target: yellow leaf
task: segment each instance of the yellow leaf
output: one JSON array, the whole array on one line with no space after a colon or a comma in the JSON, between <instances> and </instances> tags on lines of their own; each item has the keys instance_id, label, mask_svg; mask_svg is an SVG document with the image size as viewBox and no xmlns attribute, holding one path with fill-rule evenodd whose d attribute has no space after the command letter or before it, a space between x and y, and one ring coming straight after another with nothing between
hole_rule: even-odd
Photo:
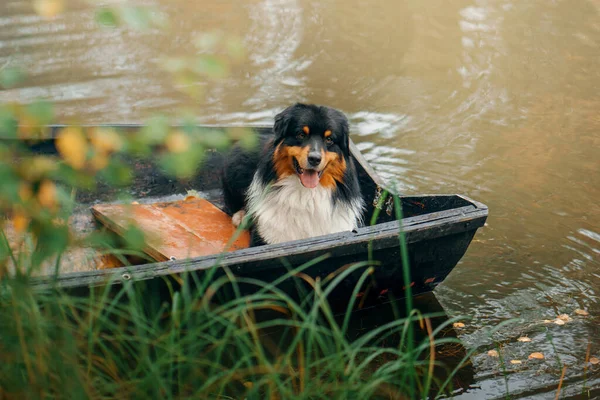
<instances>
[{"instance_id":1,"label":"yellow leaf","mask_svg":"<svg viewBox=\"0 0 600 400\"><path fill-rule=\"evenodd\" d=\"M47 208L54 208L57 202L56 193L56 187L54 183L48 180L44 180L41 184L38 193L38 199L41 206Z\"/></svg>"},{"instance_id":2,"label":"yellow leaf","mask_svg":"<svg viewBox=\"0 0 600 400\"><path fill-rule=\"evenodd\" d=\"M98 171L103 169L108 165L109 161L108 157L105 154L101 153L96 153L92 158L90 161L90 166L91 164L92 169Z\"/></svg>"},{"instance_id":3,"label":"yellow leaf","mask_svg":"<svg viewBox=\"0 0 600 400\"><path fill-rule=\"evenodd\" d=\"M565 322L568 322L572 320L570 316L566 314L562 314L560 315L556 318Z\"/></svg>"},{"instance_id":4,"label":"yellow leaf","mask_svg":"<svg viewBox=\"0 0 600 400\"><path fill-rule=\"evenodd\" d=\"M243 382L243 385L247 388L251 389L253 386L253 382L248 381L244 381L246 382Z\"/></svg>"},{"instance_id":5,"label":"yellow leaf","mask_svg":"<svg viewBox=\"0 0 600 400\"><path fill-rule=\"evenodd\" d=\"M13 224L14 228L17 233L21 233L27 229L29 222L29 218L24 214L20 212L15 212L12 219Z\"/></svg>"},{"instance_id":6,"label":"yellow leaf","mask_svg":"<svg viewBox=\"0 0 600 400\"><path fill-rule=\"evenodd\" d=\"M531 342L532 340L528 337L519 337L517 340L520 342Z\"/></svg>"},{"instance_id":7,"label":"yellow leaf","mask_svg":"<svg viewBox=\"0 0 600 400\"><path fill-rule=\"evenodd\" d=\"M88 144L86 139L80 129L72 127L70 127L61 131L56 141L56 146L59 152L64 159L66 163L77 169L81 169L85 166L86 156L88 148Z\"/></svg>"},{"instance_id":8,"label":"yellow leaf","mask_svg":"<svg viewBox=\"0 0 600 400\"><path fill-rule=\"evenodd\" d=\"M169 134L166 139L165 144L168 150L173 153L180 153L185 151L189 149L190 143L188 136L184 133L180 131L174 131Z\"/></svg>"},{"instance_id":9,"label":"yellow leaf","mask_svg":"<svg viewBox=\"0 0 600 400\"><path fill-rule=\"evenodd\" d=\"M123 145L123 141L119 134L115 130L107 128L98 128L90 131L90 140L93 146L99 151L106 154L111 153L117 151L121 149Z\"/></svg>"},{"instance_id":10,"label":"yellow leaf","mask_svg":"<svg viewBox=\"0 0 600 400\"><path fill-rule=\"evenodd\" d=\"M589 360L589 362L594 365L595 365L600 363L600 359L596 357L591 357Z\"/></svg>"},{"instance_id":11,"label":"yellow leaf","mask_svg":"<svg viewBox=\"0 0 600 400\"><path fill-rule=\"evenodd\" d=\"M561 319L558 318L552 322L556 323L554 324L560 325L564 325L565 323L565 321Z\"/></svg>"},{"instance_id":12,"label":"yellow leaf","mask_svg":"<svg viewBox=\"0 0 600 400\"><path fill-rule=\"evenodd\" d=\"M453 327L456 328L464 328L465 326L465 324L461 322L455 322L454 324L453 322Z\"/></svg>"},{"instance_id":13,"label":"yellow leaf","mask_svg":"<svg viewBox=\"0 0 600 400\"><path fill-rule=\"evenodd\" d=\"M24 115L20 117L17 135L21 139L30 139L33 137L33 133L36 122L32 116Z\"/></svg>"},{"instance_id":14,"label":"yellow leaf","mask_svg":"<svg viewBox=\"0 0 600 400\"><path fill-rule=\"evenodd\" d=\"M23 202L28 201L33 196L33 192L30 184L28 183L22 182L19 187L19 196Z\"/></svg>"},{"instance_id":15,"label":"yellow leaf","mask_svg":"<svg viewBox=\"0 0 600 400\"><path fill-rule=\"evenodd\" d=\"M590 314L585 310L581 309L577 309L573 311L578 315L584 316L588 316Z\"/></svg>"},{"instance_id":16,"label":"yellow leaf","mask_svg":"<svg viewBox=\"0 0 600 400\"><path fill-rule=\"evenodd\" d=\"M35 0L33 4L34 9L37 14L47 18L52 18L56 16L61 13L64 9L64 0Z\"/></svg>"},{"instance_id":17,"label":"yellow leaf","mask_svg":"<svg viewBox=\"0 0 600 400\"><path fill-rule=\"evenodd\" d=\"M538 352L533 352L535 353L531 353L528 357L528 359L544 359L544 355L542 353Z\"/></svg>"},{"instance_id":18,"label":"yellow leaf","mask_svg":"<svg viewBox=\"0 0 600 400\"><path fill-rule=\"evenodd\" d=\"M488 356L495 357L499 357L499 354L497 350L490 350L487 352Z\"/></svg>"},{"instance_id":19,"label":"yellow leaf","mask_svg":"<svg viewBox=\"0 0 600 400\"><path fill-rule=\"evenodd\" d=\"M519 360L510 360L510 363L513 364L520 364L523 363Z\"/></svg>"},{"instance_id":20,"label":"yellow leaf","mask_svg":"<svg viewBox=\"0 0 600 400\"><path fill-rule=\"evenodd\" d=\"M20 174L25 180L32 181L37 181L44 177L51 172L57 169L57 163L53 158L46 156L38 156L26 159L20 164L19 169Z\"/></svg>"}]
</instances>

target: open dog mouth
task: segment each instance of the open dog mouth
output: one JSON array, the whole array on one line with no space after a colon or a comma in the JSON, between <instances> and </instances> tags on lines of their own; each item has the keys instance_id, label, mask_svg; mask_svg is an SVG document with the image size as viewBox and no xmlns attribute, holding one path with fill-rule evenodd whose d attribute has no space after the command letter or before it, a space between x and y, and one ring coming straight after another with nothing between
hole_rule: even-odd
<instances>
[{"instance_id":1,"label":"open dog mouth","mask_svg":"<svg viewBox=\"0 0 600 400\"><path fill-rule=\"evenodd\" d=\"M323 173L324 169L320 171L313 169L305 169L301 167L296 158L293 158L294 168L299 177L301 181L302 185L308 188L315 188L319 183L320 178Z\"/></svg>"}]
</instances>

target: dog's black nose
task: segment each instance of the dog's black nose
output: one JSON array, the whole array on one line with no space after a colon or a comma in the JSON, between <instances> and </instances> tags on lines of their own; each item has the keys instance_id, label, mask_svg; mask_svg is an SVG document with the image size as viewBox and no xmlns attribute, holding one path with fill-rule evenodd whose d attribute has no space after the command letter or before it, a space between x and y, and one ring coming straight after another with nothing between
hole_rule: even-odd
<instances>
[{"instance_id":1,"label":"dog's black nose","mask_svg":"<svg viewBox=\"0 0 600 400\"><path fill-rule=\"evenodd\" d=\"M320 153L314 152L313 153L309 153L308 158L308 162L310 166L318 166L320 163L322 158Z\"/></svg>"}]
</instances>

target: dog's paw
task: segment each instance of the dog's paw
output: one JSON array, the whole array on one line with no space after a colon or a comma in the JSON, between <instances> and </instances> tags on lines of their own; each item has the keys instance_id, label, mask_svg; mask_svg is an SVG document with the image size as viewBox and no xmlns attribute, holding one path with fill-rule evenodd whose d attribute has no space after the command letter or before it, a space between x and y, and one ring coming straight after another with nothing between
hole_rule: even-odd
<instances>
[{"instance_id":1,"label":"dog's paw","mask_svg":"<svg viewBox=\"0 0 600 400\"><path fill-rule=\"evenodd\" d=\"M237 212L232 216L232 222L233 224L236 228L240 226L242 223L246 214L245 210L241 210Z\"/></svg>"}]
</instances>

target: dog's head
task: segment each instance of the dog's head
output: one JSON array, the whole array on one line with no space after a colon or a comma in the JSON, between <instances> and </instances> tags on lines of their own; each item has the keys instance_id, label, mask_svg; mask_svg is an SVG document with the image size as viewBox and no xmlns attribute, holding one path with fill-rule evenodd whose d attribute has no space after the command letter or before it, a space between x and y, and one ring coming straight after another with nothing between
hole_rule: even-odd
<instances>
[{"instance_id":1,"label":"dog's head","mask_svg":"<svg viewBox=\"0 0 600 400\"><path fill-rule=\"evenodd\" d=\"M275 148L273 159L277 175L280 179L294 174L298 176L303 186L310 188L314 188L320 185L327 188L332 188L342 181L349 161L349 133L348 120L342 112L331 108L313 105L296 104L287 108L275 117L274 131L275 137Z\"/></svg>"}]
</instances>

